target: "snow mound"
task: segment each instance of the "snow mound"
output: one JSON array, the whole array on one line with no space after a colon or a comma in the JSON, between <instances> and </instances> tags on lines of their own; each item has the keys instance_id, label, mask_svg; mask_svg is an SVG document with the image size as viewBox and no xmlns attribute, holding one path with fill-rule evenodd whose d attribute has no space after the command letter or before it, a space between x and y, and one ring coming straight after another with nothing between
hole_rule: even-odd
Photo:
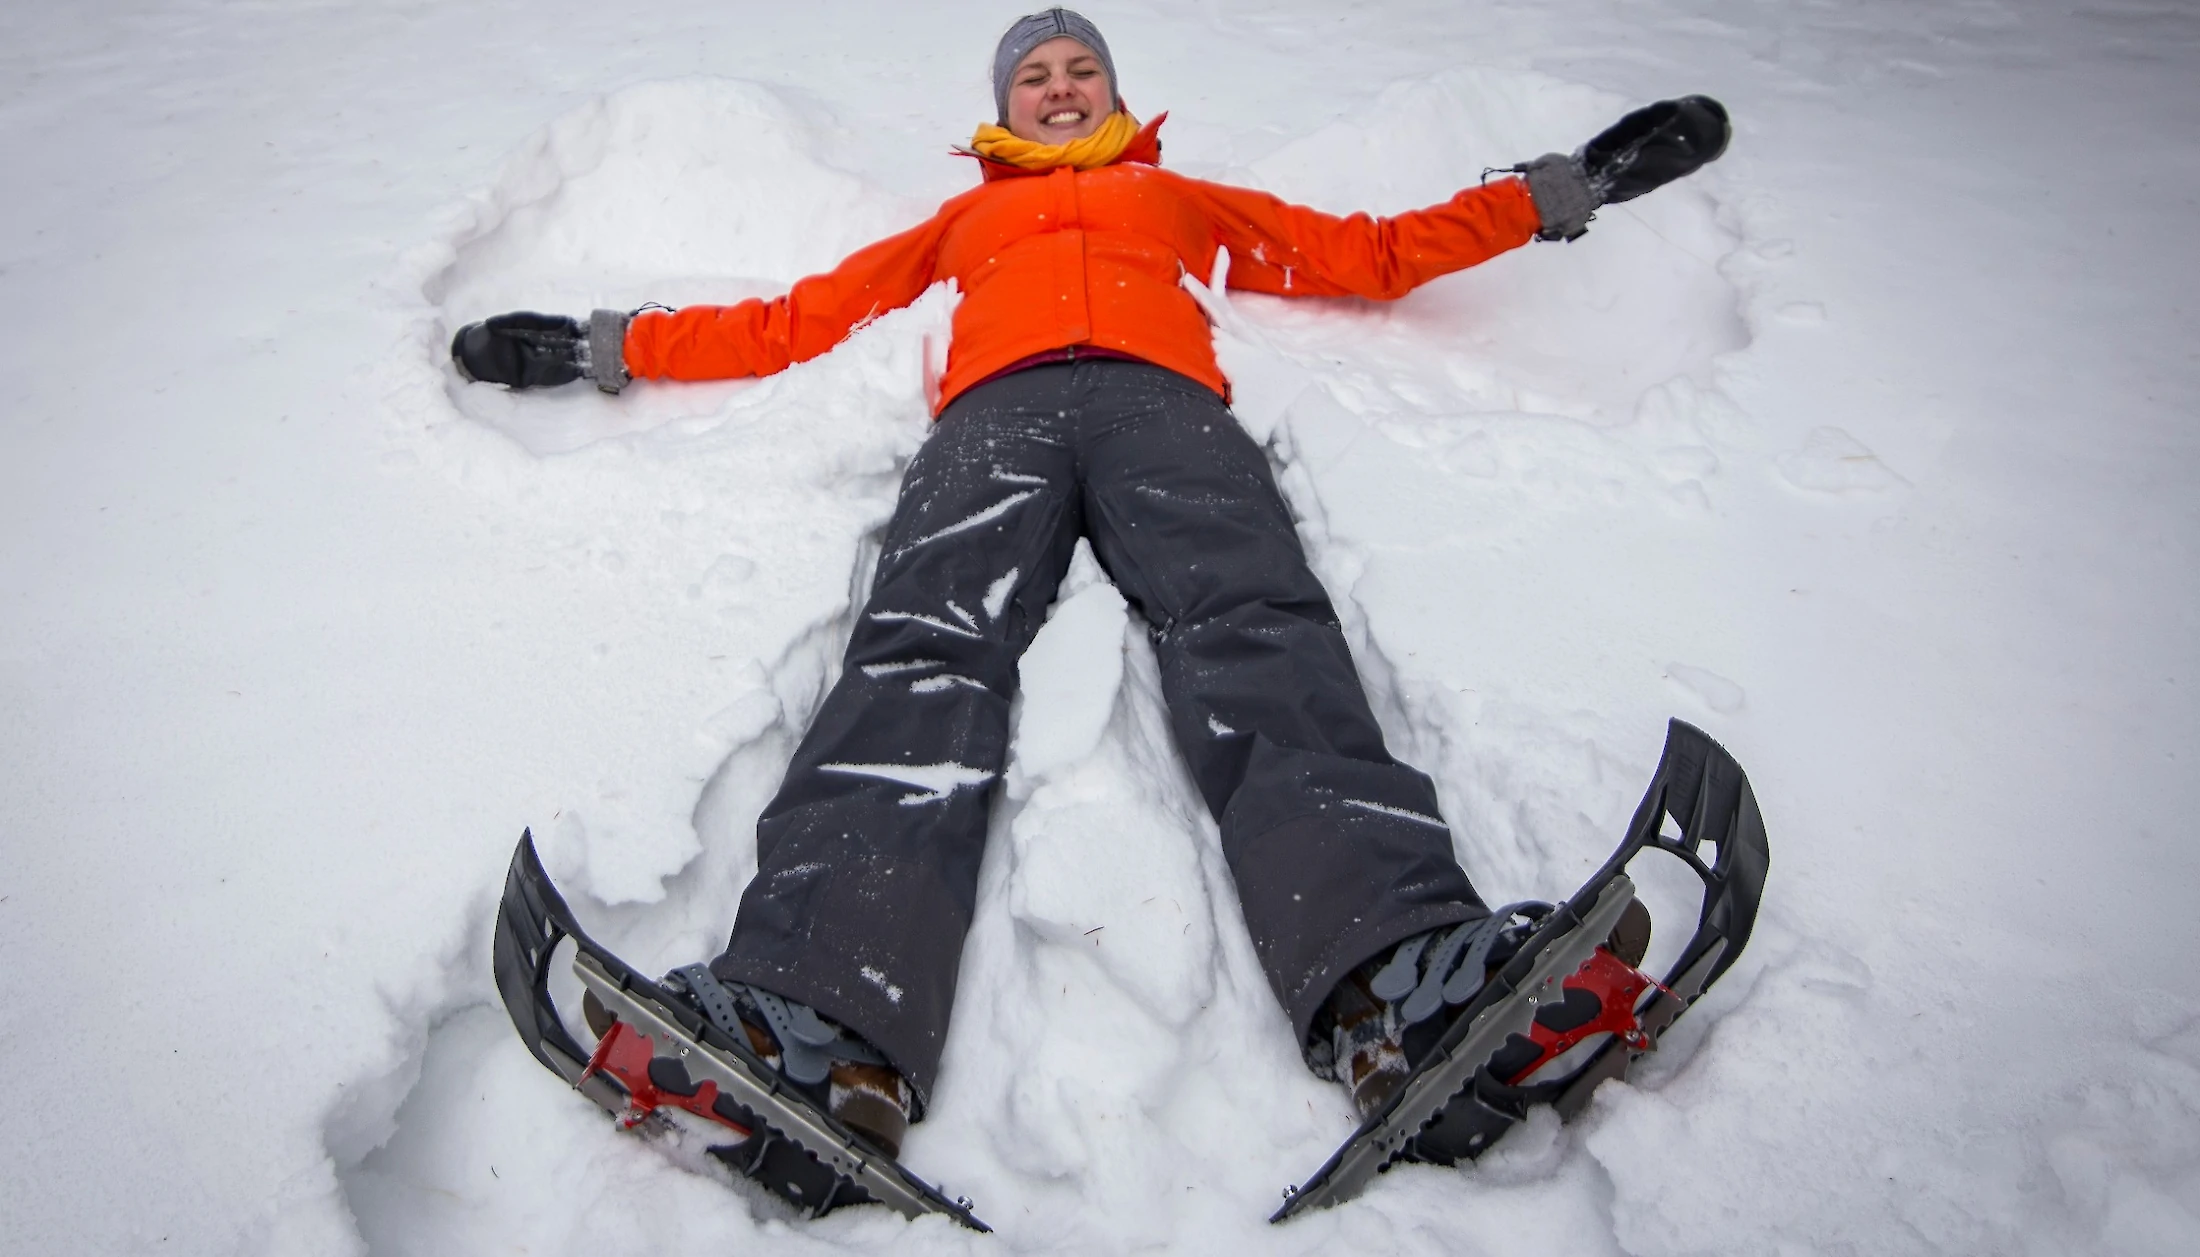
<instances>
[{"instance_id":1,"label":"snow mound","mask_svg":"<svg viewBox=\"0 0 2200 1257\"><path fill-rule=\"evenodd\" d=\"M828 268L855 248L913 224L930 210L834 164L849 153L853 139L827 115L794 105L772 88L737 80L700 78L639 85L589 103L530 137L471 205L422 291L441 312L444 336L468 322L507 310L536 309L585 316L590 309L716 303L782 292L793 280ZM642 389L616 400L583 388L519 397L499 390L466 387L452 375L449 397L461 414L497 428L533 452L557 452L596 438L682 419L711 419L729 395L753 386L747 382L678 389Z\"/></svg>"},{"instance_id":2,"label":"snow mound","mask_svg":"<svg viewBox=\"0 0 2200 1257\"><path fill-rule=\"evenodd\" d=\"M827 268L853 249L908 225L926 210L835 164L848 151L850 136L813 107L798 108L772 88L739 80L703 78L641 84L597 100L557 120L523 145L479 199L479 225L459 246L451 271L431 282L427 295L464 320L550 298L579 297L586 306L724 299L724 284L745 283L778 290L801 277Z\"/></svg>"}]
</instances>

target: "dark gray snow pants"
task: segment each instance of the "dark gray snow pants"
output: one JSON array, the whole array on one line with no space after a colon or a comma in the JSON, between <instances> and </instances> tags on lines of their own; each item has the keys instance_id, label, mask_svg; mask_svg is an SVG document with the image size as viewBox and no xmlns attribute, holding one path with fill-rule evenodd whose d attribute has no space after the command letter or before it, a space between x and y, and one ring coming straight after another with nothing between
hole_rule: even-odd
<instances>
[{"instance_id":1,"label":"dark gray snow pants","mask_svg":"<svg viewBox=\"0 0 2200 1257\"><path fill-rule=\"evenodd\" d=\"M1486 912L1456 859L1429 778L1388 756L1327 595L1312 573L1263 455L1216 394L1184 376L1139 362L1088 360L1035 367L980 385L951 403L908 469L868 601L848 643L845 666L758 824L758 865L715 973L806 1003L864 1036L927 1096L937 1074L975 895L991 797L1006 758L1018 659L1042 624L1080 535L1151 632L1175 741L1215 818L1249 930L1267 977L1302 1040L1319 1005L1349 970L1404 937Z\"/></svg>"}]
</instances>

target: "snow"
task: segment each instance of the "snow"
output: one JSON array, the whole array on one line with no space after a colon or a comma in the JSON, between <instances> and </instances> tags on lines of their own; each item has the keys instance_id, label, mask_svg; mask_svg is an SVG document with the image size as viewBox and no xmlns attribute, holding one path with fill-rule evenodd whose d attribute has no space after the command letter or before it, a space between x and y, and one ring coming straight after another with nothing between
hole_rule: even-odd
<instances>
[{"instance_id":1,"label":"snow","mask_svg":"<svg viewBox=\"0 0 2200 1257\"><path fill-rule=\"evenodd\" d=\"M523 1053L488 980L489 928L506 857L526 824L585 922L637 964L670 968L716 951L753 864L752 822L832 672L937 378L953 292L874 319L834 353L768 381L519 395L459 383L443 355L457 325L490 312L720 300L778 290L965 188L991 38L1015 11L960 2L919 6L239 5L129 0L88 19L64 5L0 15L0 716L0 1050L19 1084L0 1164L0 1237L8 1251L270 1253L1012 1252L2183 1253L2200 1249L2200 981L2192 965L2199 553L2191 209L2200 193L2200 16L2142 0L1747 3L1097 5L1132 103L1168 123L1169 164L1341 211L1430 204L1492 167L1574 144L1631 103L1708 90L1735 111L1734 150L1701 177L1605 212L1578 243L1535 246L1387 305L1206 293L1243 423L1269 446L1398 753L1431 774L1469 870L1493 902L1570 890L1610 848L1650 773L1666 716L1702 723L1749 767L1775 844L1764 917L1742 962L1639 1072L1566 1128L1541 1114L1472 1170L1402 1169L1355 1203L1276 1228L1262 1219L1351 1126L1342 1090L1306 1075L1244 936L1213 831L1173 755L1145 633L1084 556L1030 655L940 1086L907 1160L979 1206L995 1236L855 1209L813 1223L615 1133ZM886 766L923 794L970 783L935 766Z\"/></svg>"},{"instance_id":2,"label":"snow","mask_svg":"<svg viewBox=\"0 0 2200 1257\"><path fill-rule=\"evenodd\" d=\"M1021 491L995 502L965 518L911 541L907 548L912 549L979 526L997 519L1019 504L1036 496L1038 491L1034 489Z\"/></svg>"},{"instance_id":3,"label":"snow","mask_svg":"<svg viewBox=\"0 0 2200 1257\"><path fill-rule=\"evenodd\" d=\"M949 623L936 617L920 613L883 610L870 613L868 619L880 622L909 622L920 623L940 631L968 638L975 638L981 635L975 629Z\"/></svg>"},{"instance_id":4,"label":"snow","mask_svg":"<svg viewBox=\"0 0 2200 1257\"><path fill-rule=\"evenodd\" d=\"M819 765L819 771L885 780L914 787L917 792L902 797L901 804L910 805L945 801L958 789L980 786L992 780L995 775L992 771L951 762L933 764L873 764L827 763Z\"/></svg>"},{"instance_id":5,"label":"snow","mask_svg":"<svg viewBox=\"0 0 2200 1257\"><path fill-rule=\"evenodd\" d=\"M942 666L943 661L930 659L909 659L862 665L861 670L868 676L876 677L929 669Z\"/></svg>"},{"instance_id":6,"label":"snow","mask_svg":"<svg viewBox=\"0 0 2200 1257\"><path fill-rule=\"evenodd\" d=\"M1340 800L1343 806L1385 814L1441 829L1447 827L1441 819L1406 809L1373 801L1347 798Z\"/></svg>"},{"instance_id":7,"label":"snow","mask_svg":"<svg viewBox=\"0 0 2200 1257\"><path fill-rule=\"evenodd\" d=\"M982 605L989 620L997 620L1005 608L1008 600L1013 594L1021 574L1019 568L1012 568L988 586Z\"/></svg>"}]
</instances>

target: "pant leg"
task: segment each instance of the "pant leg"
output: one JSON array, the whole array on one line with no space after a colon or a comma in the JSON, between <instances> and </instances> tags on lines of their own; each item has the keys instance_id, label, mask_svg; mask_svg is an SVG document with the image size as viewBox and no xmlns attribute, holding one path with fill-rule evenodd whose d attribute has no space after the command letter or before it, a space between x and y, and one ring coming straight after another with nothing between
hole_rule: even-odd
<instances>
[{"instance_id":1,"label":"pant leg","mask_svg":"<svg viewBox=\"0 0 2200 1257\"><path fill-rule=\"evenodd\" d=\"M1487 912L1453 853L1430 779L1388 755L1327 594L1307 565L1297 531L1261 452L1215 393L1182 376L1143 364L1103 362L1078 366L1083 404L1084 512L1096 555L1151 628L1174 737L1216 819L1255 950L1302 1040L1321 1003L1351 969L1404 937Z\"/></svg>"},{"instance_id":2,"label":"pant leg","mask_svg":"<svg viewBox=\"0 0 2200 1257\"><path fill-rule=\"evenodd\" d=\"M926 1096L936 1075L973 908L991 797L1005 761L1018 658L1041 626L1079 534L1075 462L1056 385L1034 370L975 389L950 406L907 470L870 594L851 635L843 668L758 824L758 872L745 890L728 948L711 966L722 979L746 982L805 1003L863 1035Z\"/></svg>"}]
</instances>

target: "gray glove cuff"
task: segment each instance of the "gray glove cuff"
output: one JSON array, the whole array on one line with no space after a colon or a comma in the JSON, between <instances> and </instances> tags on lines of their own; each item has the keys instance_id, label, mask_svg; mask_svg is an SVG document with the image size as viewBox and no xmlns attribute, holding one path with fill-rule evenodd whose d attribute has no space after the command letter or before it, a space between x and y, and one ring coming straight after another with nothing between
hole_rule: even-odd
<instances>
[{"instance_id":1,"label":"gray glove cuff","mask_svg":"<svg viewBox=\"0 0 2200 1257\"><path fill-rule=\"evenodd\" d=\"M630 315L624 311L597 309L592 312L589 324L588 349L588 372L602 392L615 394L620 392L630 379L624 361L623 346Z\"/></svg>"},{"instance_id":2,"label":"gray glove cuff","mask_svg":"<svg viewBox=\"0 0 2200 1257\"><path fill-rule=\"evenodd\" d=\"M1537 238L1545 241L1572 240L1582 235L1601 202L1576 158L1558 153L1550 153L1514 168L1524 176L1539 214L1541 228Z\"/></svg>"}]
</instances>

